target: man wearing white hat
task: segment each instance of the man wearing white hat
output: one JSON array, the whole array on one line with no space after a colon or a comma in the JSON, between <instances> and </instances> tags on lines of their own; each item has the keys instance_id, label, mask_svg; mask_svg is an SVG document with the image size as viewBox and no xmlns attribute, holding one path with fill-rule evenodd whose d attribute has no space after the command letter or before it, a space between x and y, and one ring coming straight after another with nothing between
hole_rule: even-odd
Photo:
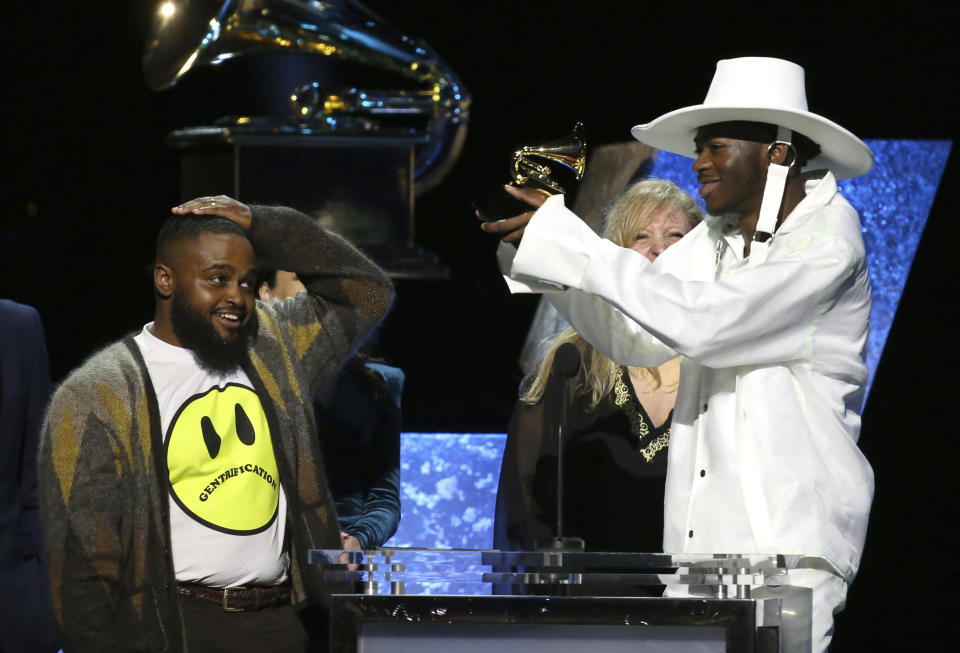
<instances>
[{"instance_id":1,"label":"man wearing white hat","mask_svg":"<svg viewBox=\"0 0 960 653\"><path fill-rule=\"evenodd\" d=\"M859 565L873 492L873 471L856 445L867 370L863 360L871 301L867 265L857 212L839 194L836 180L863 174L872 166L873 155L863 142L840 126L807 110L803 68L786 61L764 57L720 61L704 104L673 111L631 131L636 138L656 148L692 157L710 217L654 262L602 239L564 206L561 195L546 199L524 188L510 191L539 210L481 227L503 238L498 257L512 292L544 292L586 339L621 364L652 367L681 354L680 388L672 422L665 504L664 551L678 553L799 553L826 561L817 569L804 569L790 577L814 590L812 649L825 650L832 635L834 613L840 610Z\"/></svg>"}]
</instances>

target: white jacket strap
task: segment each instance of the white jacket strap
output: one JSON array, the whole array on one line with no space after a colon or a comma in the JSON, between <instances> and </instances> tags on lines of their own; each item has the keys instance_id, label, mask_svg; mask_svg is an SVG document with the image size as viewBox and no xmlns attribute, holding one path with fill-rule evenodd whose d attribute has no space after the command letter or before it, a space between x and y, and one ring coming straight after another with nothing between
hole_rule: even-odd
<instances>
[{"instance_id":1,"label":"white jacket strap","mask_svg":"<svg viewBox=\"0 0 960 653\"><path fill-rule=\"evenodd\" d=\"M797 158L795 149L791 141L793 132L783 127L778 127L777 141L771 144L770 148L779 143L788 145L791 150L786 165L776 164L771 161L768 166L767 177L758 220L753 240L750 249L749 265L755 265L764 262L777 225L777 219L782 203L788 173L790 169L796 162Z\"/></svg>"}]
</instances>

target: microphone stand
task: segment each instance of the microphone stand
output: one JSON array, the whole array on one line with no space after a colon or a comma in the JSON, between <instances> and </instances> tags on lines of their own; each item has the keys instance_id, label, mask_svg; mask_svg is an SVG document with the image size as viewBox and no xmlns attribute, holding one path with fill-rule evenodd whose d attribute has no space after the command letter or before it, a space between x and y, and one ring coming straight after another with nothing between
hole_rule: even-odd
<instances>
[{"instance_id":1,"label":"microphone stand","mask_svg":"<svg viewBox=\"0 0 960 653\"><path fill-rule=\"evenodd\" d=\"M580 365L580 352L573 343L565 343L559 347L555 355L552 373L554 372L562 381L560 388L561 392L560 407L556 430L557 462L556 507L556 520L555 535L551 538L536 542L536 549L541 550L563 552L577 552L586 550L584 538L573 536L565 536L563 526L564 470L565 431L568 408L568 390L569 380L577 375Z\"/></svg>"},{"instance_id":2,"label":"microphone stand","mask_svg":"<svg viewBox=\"0 0 960 653\"><path fill-rule=\"evenodd\" d=\"M540 581L555 586L551 593L557 596L570 596L570 584L580 584L581 571L564 564L564 553L576 553L585 551L585 542L581 537L564 536L563 519L565 427L567 422L569 381L576 376L580 366L580 354L576 346L569 342L561 345L556 351L551 369L551 375L555 376L554 382L555 392L561 392L556 422L557 472L556 491L556 528L554 537L536 542L536 550L551 554L545 556L545 565L539 572Z\"/></svg>"}]
</instances>

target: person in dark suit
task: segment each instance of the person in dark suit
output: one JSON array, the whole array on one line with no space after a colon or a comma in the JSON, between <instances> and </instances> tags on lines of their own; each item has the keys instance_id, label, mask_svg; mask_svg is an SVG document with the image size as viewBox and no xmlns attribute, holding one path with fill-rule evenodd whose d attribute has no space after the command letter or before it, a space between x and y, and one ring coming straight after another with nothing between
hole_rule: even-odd
<instances>
[{"instance_id":1,"label":"person in dark suit","mask_svg":"<svg viewBox=\"0 0 960 653\"><path fill-rule=\"evenodd\" d=\"M43 544L44 538L38 510L36 457L41 423L50 392L49 365L40 316L34 308L0 298L0 653L45 653L59 650L58 637L49 596L49 584Z\"/></svg>"}]
</instances>

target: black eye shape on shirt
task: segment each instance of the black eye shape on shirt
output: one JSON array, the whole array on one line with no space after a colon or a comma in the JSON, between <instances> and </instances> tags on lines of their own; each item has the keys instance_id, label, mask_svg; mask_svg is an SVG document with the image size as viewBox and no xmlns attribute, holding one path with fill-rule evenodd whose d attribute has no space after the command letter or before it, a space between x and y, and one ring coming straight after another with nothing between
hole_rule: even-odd
<instances>
[{"instance_id":1,"label":"black eye shape on shirt","mask_svg":"<svg viewBox=\"0 0 960 653\"><path fill-rule=\"evenodd\" d=\"M254 444L256 437L255 430L251 421L240 404L235 404L235 426L238 439L245 445L250 446ZM204 416L200 422L202 436L209 455L213 459L218 456L222 442L222 437L216 430L209 416Z\"/></svg>"},{"instance_id":2,"label":"black eye shape on shirt","mask_svg":"<svg viewBox=\"0 0 960 653\"><path fill-rule=\"evenodd\" d=\"M245 445L250 446L254 444L256 434L252 423L240 404L235 404L235 420L238 439Z\"/></svg>"},{"instance_id":3,"label":"black eye shape on shirt","mask_svg":"<svg viewBox=\"0 0 960 653\"><path fill-rule=\"evenodd\" d=\"M219 453L221 442L221 438L214 427L209 417L205 416L201 419L201 430L203 439L211 459L216 458Z\"/></svg>"}]
</instances>

